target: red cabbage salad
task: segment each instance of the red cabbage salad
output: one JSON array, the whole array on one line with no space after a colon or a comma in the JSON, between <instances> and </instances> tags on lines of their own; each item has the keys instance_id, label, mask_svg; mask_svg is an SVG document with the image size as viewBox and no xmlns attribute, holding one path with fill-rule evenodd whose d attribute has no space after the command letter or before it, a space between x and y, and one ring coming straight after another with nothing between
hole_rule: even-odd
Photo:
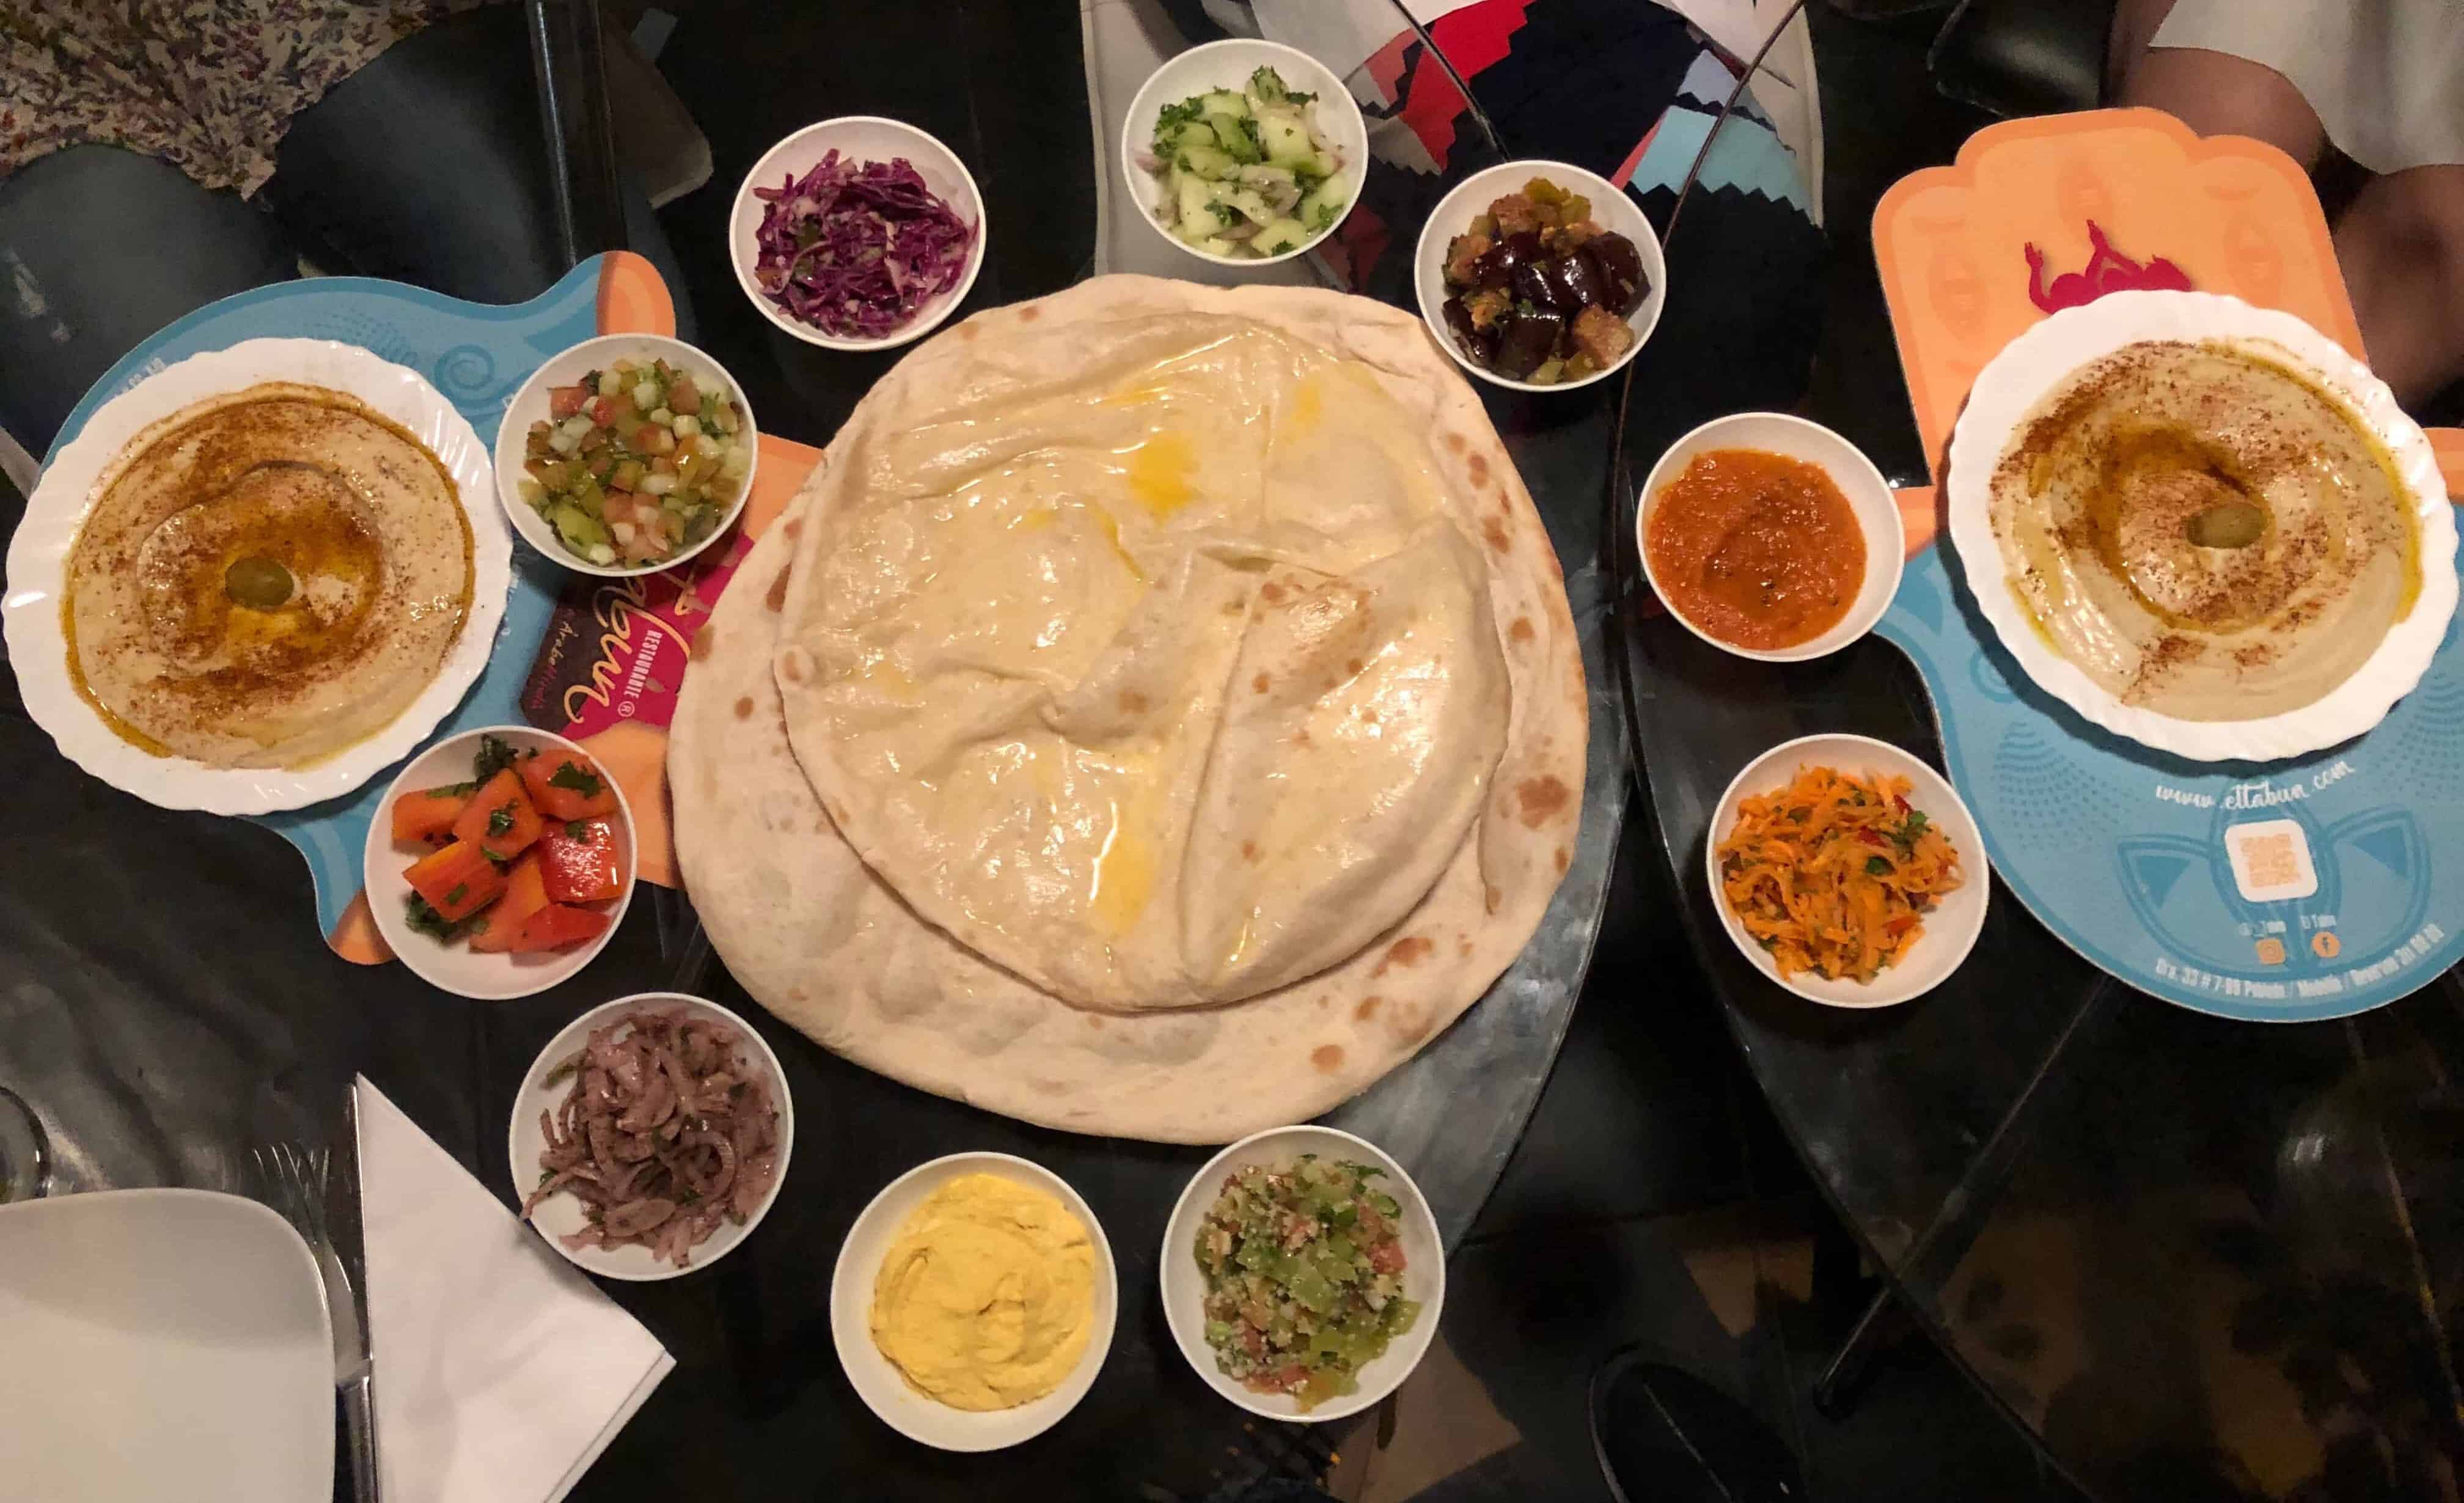
<instances>
[{"instance_id":1,"label":"red cabbage salad","mask_svg":"<svg viewBox=\"0 0 2464 1503\"><path fill-rule=\"evenodd\" d=\"M978 232L930 190L910 161L859 162L833 149L800 179L790 173L778 188L756 187L753 192L767 205L757 236L756 280L769 299L789 317L837 338L866 339L889 336L909 322L927 300L955 287L962 277Z\"/></svg>"}]
</instances>

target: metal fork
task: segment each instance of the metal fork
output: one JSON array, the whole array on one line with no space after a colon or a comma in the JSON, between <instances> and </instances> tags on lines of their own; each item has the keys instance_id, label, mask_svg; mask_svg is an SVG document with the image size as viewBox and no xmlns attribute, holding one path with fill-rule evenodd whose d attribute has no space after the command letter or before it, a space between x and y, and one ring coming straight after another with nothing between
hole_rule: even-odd
<instances>
[{"instance_id":1,"label":"metal fork","mask_svg":"<svg viewBox=\"0 0 2464 1503\"><path fill-rule=\"evenodd\" d=\"M355 1503L378 1503L380 1489L374 1448L373 1405L367 1383L369 1367L363 1325L364 1311L332 1238L326 1212L332 1160L327 1148L305 1149L285 1141L251 1150L257 1173L271 1186L275 1206L312 1248L335 1329L336 1385L345 1416Z\"/></svg>"}]
</instances>

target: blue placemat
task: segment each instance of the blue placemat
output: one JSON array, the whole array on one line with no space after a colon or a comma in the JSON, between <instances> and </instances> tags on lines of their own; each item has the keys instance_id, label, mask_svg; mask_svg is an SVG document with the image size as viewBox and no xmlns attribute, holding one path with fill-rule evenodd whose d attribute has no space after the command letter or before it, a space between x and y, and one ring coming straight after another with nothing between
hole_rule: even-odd
<instances>
[{"instance_id":1,"label":"blue placemat","mask_svg":"<svg viewBox=\"0 0 2464 1503\"><path fill-rule=\"evenodd\" d=\"M594 256L532 301L511 306L479 305L390 281L352 277L312 278L257 289L209 305L168 325L127 355L97 383L65 421L53 452L72 439L98 407L173 361L259 337L320 338L355 344L423 374L469 420L483 444L493 445L503 407L514 391L544 359L595 334L602 258ZM429 741L472 726L522 721L517 701L549 620L562 573L517 539L513 556L514 583L495 651L482 675ZM319 930L330 937L362 887L363 854L367 829L393 774L388 768L353 794L305 808L254 818L291 842L304 855L314 878Z\"/></svg>"},{"instance_id":2,"label":"blue placemat","mask_svg":"<svg viewBox=\"0 0 2464 1503\"><path fill-rule=\"evenodd\" d=\"M1949 775L1977 816L1993 868L2041 922L2093 962L2134 986L2195 1010L2246 1021L2300 1021L2345 1016L2388 1004L2422 986L2464 955L2464 872L2440 866L2439 853L2464 851L2464 806L2455 776L2464 765L2464 655L2453 622L2423 682L2367 735L2330 750L2277 764L2198 763L2168 756L2099 729L2038 690L1992 636L1937 543L1911 561L1879 630L1909 655L1931 690Z\"/></svg>"}]
</instances>

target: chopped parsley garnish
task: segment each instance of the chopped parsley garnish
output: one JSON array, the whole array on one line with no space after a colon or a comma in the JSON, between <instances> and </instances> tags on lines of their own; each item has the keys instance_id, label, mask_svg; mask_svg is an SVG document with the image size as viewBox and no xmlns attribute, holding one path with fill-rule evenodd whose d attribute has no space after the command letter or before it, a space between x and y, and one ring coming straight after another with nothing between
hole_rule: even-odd
<instances>
[{"instance_id":1,"label":"chopped parsley garnish","mask_svg":"<svg viewBox=\"0 0 2464 1503\"><path fill-rule=\"evenodd\" d=\"M576 820L565 824L564 832L568 838L579 841L589 841L592 837L590 826L586 821Z\"/></svg>"},{"instance_id":2,"label":"chopped parsley garnish","mask_svg":"<svg viewBox=\"0 0 2464 1503\"><path fill-rule=\"evenodd\" d=\"M1868 857L1865 863L1865 871L1868 875L1880 877L1889 875L1892 870L1891 864L1887 858L1878 855Z\"/></svg>"},{"instance_id":3,"label":"chopped parsley garnish","mask_svg":"<svg viewBox=\"0 0 2464 1503\"><path fill-rule=\"evenodd\" d=\"M410 928L417 932L429 935L440 940L452 940L469 926L467 920L460 922L449 921L434 908L414 893L407 899L406 920Z\"/></svg>"},{"instance_id":4,"label":"chopped parsley garnish","mask_svg":"<svg viewBox=\"0 0 2464 1503\"><path fill-rule=\"evenodd\" d=\"M502 836L510 833L515 826L514 805L510 802L491 812L487 824L487 833L491 836Z\"/></svg>"},{"instance_id":5,"label":"chopped parsley garnish","mask_svg":"<svg viewBox=\"0 0 2464 1503\"><path fill-rule=\"evenodd\" d=\"M480 749L474 758L473 778L475 783L484 784L499 772L510 766L516 759L515 749L502 739L492 734L483 736Z\"/></svg>"},{"instance_id":6,"label":"chopped parsley garnish","mask_svg":"<svg viewBox=\"0 0 2464 1503\"><path fill-rule=\"evenodd\" d=\"M1928 819L1924 811L1912 809L1906 819L1899 829L1891 832L1890 838L1905 851L1909 850L1928 826Z\"/></svg>"},{"instance_id":7,"label":"chopped parsley garnish","mask_svg":"<svg viewBox=\"0 0 2464 1503\"><path fill-rule=\"evenodd\" d=\"M447 902L449 906L458 906L468 895L468 883L458 884L447 893Z\"/></svg>"},{"instance_id":8,"label":"chopped parsley garnish","mask_svg":"<svg viewBox=\"0 0 2464 1503\"><path fill-rule=\"evenodd\" d=\"M1159 114L1155 129L1159 139L1178 126L1199 121L1202 114L1200 103L1202 97L1192 97L1181 101L1164 106Z\"/></svg>"},{"instance_id":9,"label":"chopped parsley garnish","mask_svg":"<svg viewBox=\"0 0 2464 1503\"><path fill-rule=\"evenodd\" d=\"M601 780L584 771L570 760L560 765L548 780L550 785L576 791L585 798L593 798L599 795L604 785Z\"/></svg>"},{"instance_id":10,"label":"chopped parsley garnish","mask_svg":"<svg viewBox=\"0 0 2464 1503\"><path fill-rule=\"evenodd\" d=\"M1314 232L1325 231L1333 225L1339 212L1338 206L1327 203L1320 203L1311 210L1311 222L1309 228Z\"/></svg>"}]
</instances>

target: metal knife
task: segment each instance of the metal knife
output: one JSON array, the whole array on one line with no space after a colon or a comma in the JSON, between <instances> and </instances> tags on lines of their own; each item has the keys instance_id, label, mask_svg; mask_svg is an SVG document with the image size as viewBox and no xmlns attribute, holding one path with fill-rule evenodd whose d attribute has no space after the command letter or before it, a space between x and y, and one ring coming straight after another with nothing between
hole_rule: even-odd
<instances>
[{"instance_id":1,"label":"metal knife","mask_svg":"<svg viewBox=\"0 0 2464 1503\"><path fill-rule=\"evenodd\" d=\"M332 1148L325 1187L327 1240L325 1273L332 1317L336 1383L343 1415L355 1503L377 1503L381 1496L371 1341L368 1329L359 1116L355 1083L346 1086L343 1113Z\"/></svg>"}]
</instances>

